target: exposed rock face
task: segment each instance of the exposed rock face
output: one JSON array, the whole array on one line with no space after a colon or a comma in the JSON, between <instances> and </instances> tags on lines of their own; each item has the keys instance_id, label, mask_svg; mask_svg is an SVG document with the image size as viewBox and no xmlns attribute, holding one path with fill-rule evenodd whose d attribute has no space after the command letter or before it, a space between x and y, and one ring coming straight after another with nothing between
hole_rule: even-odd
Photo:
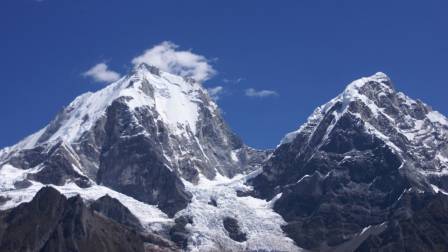
<instances>
[{"instance_id":1,"label":"exposed rock face","mask_svg":"<svg viewBox=\"0 0 448 252\"><path fill-rule=\"evenodd\" d=\"M385 231L375 235L372 235L361 244L357 251L446 251L448 244L448 196L441 193L436 194L426 193L421 193L413 191L406 191L399 200L392 208Z\"/></svg>"},{"instance_id":2,"label":"exposed rock face","mask_svg":"<svg viewBox=\"0 0 448 252\"><path fill-rule=\"evenodd\" d=\"M63 185L68 181L72 181L81 187L88 187L91 182L88 177L83 174L79 171L80 164L77 155L71 147L61 142L57 142L53 145L45 144L34 148L21 150L5 159L4 163L8 163L16 167L27 170L34 168L36 169L27 176L30 179L46 184Z\"/></svg>"},{"instance_id":3,"label":"exposed rock face","mask_svg":"<svg viewBox=\"0 0 448 252\"><path fill-rule=\"evenodd\" d=\"M323 106L319 107L299 130L288 134L263 167L263 172L251 181L258 196L271 199L278 195L274 208L287 222L283 230L301 247L312 250L333 251L345 247L344 251L353 251L367 237L360 235L365 228L387 224L389 230L396 219L390 217L394 206L406 190L410 189L432 193L447 188L447 158L448 120L419 101L415 101L395 91L390 80L383 74L379 73L371 77L361 79L350 84L342 94ZM363 248L368 250L374 248L373 242L363 244ZM436 247L444 244L434 240Z\"/></svg>"},{"instance_id":4,"label":"exposed rock face","mask_svg":"<svg viewBox=\"0 0 448 252\"><path fill-rule=\"evenodd\" d=\"M91 182L88 177L81 173L76 167L81 167L77 160L76 155L70 146L65 145L65 144L61 142L53 146L52 146L44 162L40 164L43 169L41 169L36 172L29 175L28 178L45 184L64 185L67 180L71 180L81 188L88 187Z\"/></svg>"},{"instance_id":5,"label":"exposed rock face","mask_svg":"<svg viewBox=\"0 0 448 252\"><path fill-rule=\"evenodd\" d=\"M185 207L188 203L191 197L189 193L185 191L184 185L171 168L166 163L163 153L163 148L154 148L160 144L160 140L156 138L151 138L142 134L138 134L138 129L133 128L132 120L127 107L122 101L115 101L107 110L107 121L105 125L105 131L111 134L106 135L104 144L100 158L100 165L97 177L98 184L99 183L126 194L132 196L141 201L156 205L170 216L172 216L179 210ZM143 122L151 122L151 120L143 120ZM124 135L128 137L120 137Z\"/></svg>"},{"instance_id":6,"label":"exposed rock face","mask_svg":"<svg viewBox=\"0 0 448 252\"><path fill-rule=\"evenodd\" d=\"M50 187L45 187L39 191L31 202L22 204L16 208L0 213L0 251L90 251L94 252L101 251L145 251L144 241L139 234L118 223L96 214L91 210L86 207L80 197L75 197L67 199L56 190Z\"/></svg>"}]
</instances>

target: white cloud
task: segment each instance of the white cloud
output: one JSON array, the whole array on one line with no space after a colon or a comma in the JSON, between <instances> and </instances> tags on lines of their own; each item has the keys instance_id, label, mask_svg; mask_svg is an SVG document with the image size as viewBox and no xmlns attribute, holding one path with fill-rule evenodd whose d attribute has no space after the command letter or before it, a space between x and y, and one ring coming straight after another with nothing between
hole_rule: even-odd
<instances>
[{"instance_id":1,"label":"white cloud","mask_svg":"<svg viewBox=\"0 0 448 252\"><path fill-rule=\"evenodd\" d=\"M120 74L114 71L108 69L108 66L104 63L99 63L87 71L83 73L83 76L92 78L97 82L112 82L117 80L120 78Z\"/></svg>"},{"instance_id":2,"label":"white cloud","mask_svg":"<svg viewBox=\"0 0 448 252\"><path fill-rule=\"evenodd\" d=\"M201 55L195 54L190 51L177 50L178 46L171 42L165 41L147 50L141 55L134 58L131 62L135 65L142 63L146 63L159 68L164 71L183 76L192 78L198 81L204 81L210 79L216 72L205 57Z\"/></svg>"},{"instance_id":3,"label":"white cloud","mask_svg":"<svg viewBox=\"0 0 448 252\"><path fill-rule=\"evenodd\" d=\"M224 89L222 86L215 86L217 87L212 87L207 89L208 93L212 99L216 101L219 100L221 94L223 93Z\"/></svg>"},{"instance_id":4,"label":"white cloud","mask_svg":"<svg viewBox=\"0 0 448 252\"><path fill-rule=\"evenodd\" d=\"M245 95L251 97L257 97L262 98L272 96L278 96L278 94L276 91L270 90L257 90L253 88L250 88L245 90Z\"/></svg>"}]
</instances>

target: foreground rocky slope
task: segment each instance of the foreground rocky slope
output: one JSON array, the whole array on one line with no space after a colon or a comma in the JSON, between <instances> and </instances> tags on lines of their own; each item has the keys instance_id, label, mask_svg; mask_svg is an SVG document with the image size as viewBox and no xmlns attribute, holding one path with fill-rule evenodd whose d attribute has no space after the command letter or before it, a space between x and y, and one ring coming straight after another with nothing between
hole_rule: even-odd
<instances>
[{"instance_id":1,"label":"foreground rocky slope","mask_svg":"<svg viewBox=\"0 0 448 252\"><path fill-rule=\"evenodd\" d=\"M419 101L415 101L395 90L389 78L381 73L358 80L349 85L341 95L317 109L300 129L287 135L264 166L262 173L251 181L254 186L256 195L267 199L278 198L273 208L288 222L282 229L300 246L307 249L325 251L353 251L362 243L360 250L367 251L375 251L379 249L400 249L411 248L424 238L425 244L414 247L414 251L436 251L446 247L446 239L439 239L448 232L447 226L439 224L434 225L432 218L438 218L442 223L446 223L446 215L433 215L447 210L445 192L448 188L448 122L446 118ZM417 226L424 223L429 226L421 230L427 232L439 232L444 235L429 235L413 239L420 231L405 226L410 224ZM404 202L405 198L413 199Z\"/></svg>"},{"instance_id":2,"label":"foreground rocky slope","mask_svg":"<svg viewBox=\"0 0 448 252\"><path fill-rule=\"evenodd\" d=\"M114 251L120 252L127 251L137 252L162 251L175 251L175 247L172 243L152 234L141 234L130 228L95 212L87 207L78 195L68 199L51 187L45 187L39 191L31 202L22 204L15 208L0 213L0 251L77 251L81 252Z\"/></svg>"}]
</instances>

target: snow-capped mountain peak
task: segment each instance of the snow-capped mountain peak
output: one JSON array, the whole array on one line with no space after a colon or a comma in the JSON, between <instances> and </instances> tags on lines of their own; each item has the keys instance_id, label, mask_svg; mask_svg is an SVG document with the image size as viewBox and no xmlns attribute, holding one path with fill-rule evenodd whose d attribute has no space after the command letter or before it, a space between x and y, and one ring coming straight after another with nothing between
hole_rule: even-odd
<instances>
[{"instance_id":1,"label":"snow-capped mountain peak","mask_svg":"<svg viewBox=\"0 0 448 252\"><path fill-rule=\"evenodd\" d=\"M79 96L58 114L52 122L42 129L15 145L0 151L0 164L8 164L21 169L27 169L39 166L39 175L30 174L26 175L40 182L58 185L75 182L80 186L87 186L93 183L104 184L114 189L131 195L142 201L152 204L171 201L161 190L177 191L182 207L188 200L189 196L184 191L180 178L196 183L201 175L208 179L213 179L218 174L228 177L254 170L265 156L266 152L252 149L242 144L241 140L228 128L221 116L219 110L200 83L190 79L164 72L152 66L140 64L127 75L115 82L96 92L89 92ZM172 183L170 187L158 180L154 181L155 176L165 176ZM181 206L166 207L165 211L172 213ZM137 189L128 192L130 183Z\"/></svg>"},{"instance_id":2,"label":"snow-capped mountain peak","mask_svg":"<svg viewBox=\"0 0 448 252\"><path fill-rule=\"evenodd\" d=\"M407 240L414 240L415 236L409 235L419 226L414 223L410 229L404 232L406 226L416 213L414 206L421 210L422 202L418 198L422 195L438 198L448 194L448 125L446 117L435 111L419 100L415 100L396 90L391 81L385 74L379 73L372 76L359 79L349 84L340 95L315 110L304 125L297 130L287 135L263 167L263 172L252 180L257 195L269 199L279 197L273 208L282 215L288 223L284 229L298 245L311 251L353 251L368 238L369 234L362 237L361 235L371 232L376 235L388 229L380 238L372 241L376 243L393 233L400 236L396 243L402 243L401 235L408 236ZM401 227L397 227L397 219L406 221ZM381 246L391 248L390 239ZM410 202L409 195L416 198ZM418 248L425 251L434 250Z\"/></svg>"},{"instance_id":3,"label":"snow-capped mountain peak","mask_svg":"<svg viewBox=\"0 0 448 252\"><path fill-rule=\"evenodd\" d=\"M278 247L292 249L296 248L290 239L286 238L280 228L281 218L273 212L267 203L252 198L256 205L242 203L236 192L244 182L244 175L257 169L270 152L253 149L245 145L228 127L221 116L217 105L212 101L204 88L197 81L167 73L148 65L142 64L135 67L128 75L96 92L89 92L78 97L59 113L49 125L14 146L0 151L0 176L6 179L0 183L0 209L8 209L30 200L35 193L47 184L53 186L66 195L80 194L86 201L96 200L106 193L117 199L133 213L147 230L161 230L168 234L174 218L184 214L194 215L196 226L202 227L201 222L217 221L206 230L190 227L197 232L193 234L200 244L191 244L191 250L195 251L195 247L223 246L240 250L244 248L265 248ZM237 224L240 217L233 215L239 208L246 209L242 218L257 219L268 216L268 220L260 222L267 228L265 232L254 232L246 237L240 231L241 239L249 240L247 244L219 235L228 233L222 223L223 218ZM200 187L208 182L215 184L218 180L229 181L239 181L235 188L222 185L213 190ZM219 204L225 201L219 212L208 203L213 196ZM245 219L240 221L244 230L253 230L255 225ZM276 245L263 243L265 237L269 237ZM219 234L210 238L202 234ZM195 212L190 214L192 208Z\"/></svg>"},{"instance_id":4,"label":"snow-capped mountain peak","mask_svg":"<svg viewBox=\"0 0 448 252\"><path fill-rule=\"evenodd\" d=\"M389 77L381 71L369 77L365 77L354 81L347 86L342 93L327 103L317 108L308 119L306 123L297 130L287 134L281 142L281 144L291 142L297 134L303 130L308 130L327 113L331 111L335 115L336 120L344 113L349 112L358 116L364 120L381 117L386 117L391 123L395 124L400 117L412 118L417 120L425 117L429 122L438 124L448 127L448 122L447 118L420 101L412 99L400 92L396 91ZM360 107L364 107L367 114L359 114ZM400 114L400 109L405 109L405 114Z\"/></svg>"},{"instance_id":5,"label":"snow-capped mountain peak","mask_svg":"<svg viewBox=\"0 0 448 252\"><path fill-rule=\"evenodd\" d=\"M286 134L280 143L280 145L292 142L299 133L303 131L312 131L318 122L324 118L322 117L331 110L338 119L343 113L347 112L350 105L354 102L361 102L370 108L374 111L378 111L378 108L370 98L371 95L376 96L386 95L395 92L390 78L384 72L378 72L370 77L364 77L354 81L347 85L343 92L327 103L316 108L314 112L309 117L306 123L301 126L298 130ZM335 109L335 104L339 105L337 109Z\"/></svg>"},{"instance_id":6,"label":"snow-capped mountain peak","mask_svg":"<svg viewBox=\"0 0 448 252\"><path fill-rule=\"evenodd\" d=\"M379 72L369 77L364 77L354 81L347 86L342 93L326 104L322 106L322 112L325 113L329 111L336 103L340 105L336 112L345 112L353 102L360 102L369 107L373 112L377 112L378 108L378 104L375 103L375 100L382 96L387 96L396 92L393 86L391 81L387 75L381 72Z\"/></svg>"},{"instance_id":7,"label":"snow-capped mountain peak","mask_svg":"<svg viewBox=\"0 0 448 252\"><path fill-rule=\"evenodd\" d=\"M380 139L394 152L399 154L403 161L409 163L406 167L410 167L427 177L440 176L448 173L448 122L447 118L420 101L412 99L394 88L390 79L384 73L378 73L372 76L359 79L349 84L342 93L327 103L317 108L308 119L308 121L297 130L286 135L280 144L293 144L294 140L299 136L314 140L318 134L321 144L314 147L319 148L326 145L330 135L342 127L343 122L339 123L342 118L350 120L354 124L360 124L370 134Z\"/></svg>"},{"instance_id":8,"label":"snow-capped mountain peak","mask_svg":"<svg viewBox=\"0 0 448 252\"><path fill-rule=\"evenodd\" d=\"M54 121L42 130L18 144L17 148L32 148L39 144L47 142L62 141L71 143L79 141L83 133L91 129L99 119L105 115L107 109L116 99L123 98L130 109L134 110L141 107L148 107L157 113L157 118L167 124L172 133L182 133L188 127L194 135L195 134L199 113L199 103L204 103L204 99L211 109L216 109L216 104L211 100L206 98L206 91L202 88L200 84L188 79L161 71L155 67L144 64L140 64L134 68L131 74L123 77L117 81L94 93L89 92L79 96L64 109L60 112Z\"/></svg>"}]
</instances>

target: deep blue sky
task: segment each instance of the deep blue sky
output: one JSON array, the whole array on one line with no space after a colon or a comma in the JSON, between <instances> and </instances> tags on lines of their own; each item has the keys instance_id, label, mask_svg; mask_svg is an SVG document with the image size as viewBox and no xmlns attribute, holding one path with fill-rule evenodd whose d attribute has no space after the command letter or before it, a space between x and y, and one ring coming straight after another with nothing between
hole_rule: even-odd
<instances>
[{"instance_id":1,"label":"deep blue sky","mask_svg":"<svg viewBox=\"0 0 448 252\"><path fill-rule=\"evenodd\" d=\"M394 81L396 87L412 97L421 99L444 114L448 114L447 100L448 86L448 1L341 1L308 1L174 1L48 0L3 0L0 4L0 147L12 144L47 124L61 108L81 93L103 87L80 75L95 64L105 60L114 70L124 73L129 69L131 59L152 46L166 40L213 60L212 64L219 74L204 84L208 87L222 85L229 91L218 102L230 126L250 145L261 148L274 147L285 133L297 128L317 106L334 97L353 79L380 71L386 72ZM247 88L276 90L280 96L261 99L245 97L242 91ZM245 78L238 84L223 83L223 79Z\"/></svg>"}]
</instances>

